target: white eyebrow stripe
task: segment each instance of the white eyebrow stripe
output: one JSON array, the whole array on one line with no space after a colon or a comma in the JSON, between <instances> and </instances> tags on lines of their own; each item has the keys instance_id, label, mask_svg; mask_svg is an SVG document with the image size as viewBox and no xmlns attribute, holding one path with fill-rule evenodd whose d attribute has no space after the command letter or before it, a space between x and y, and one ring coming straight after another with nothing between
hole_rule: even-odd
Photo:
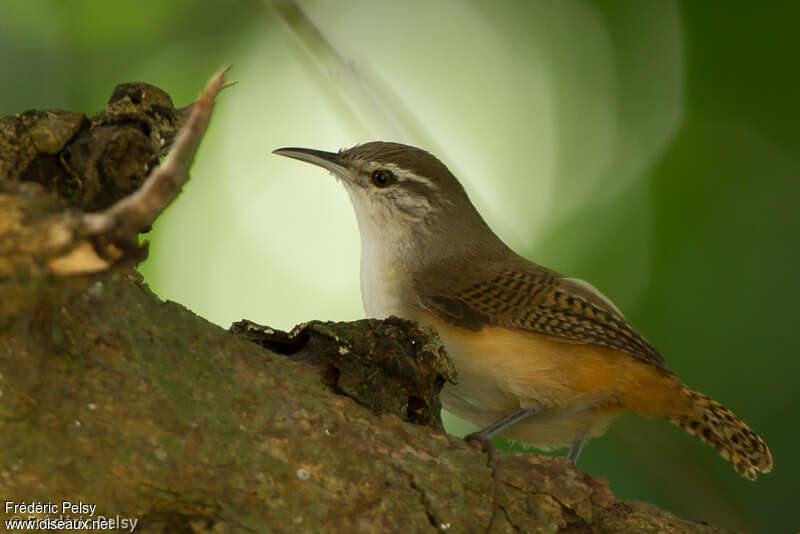
<instances>
[{"instance_id":1,"label":"white eyebrow stripe","mask_svg":"<svg viewBox=\"0 0 800 534\"><path fill-rule=\"evenodd\" d=\"M390 170L401 180L408 180L423 184L429 188L438 191L439 187L436 183L429 179L418 175L406 169L399 167L392 163L382 163L375 167L378 168L385 168Z\"/></svg>"},{"instance_id":2,"label":"white eyebrow stripe","mask_svg":"<svg viewBox=\"0 0 800 534\"><path fill-rule=\"evenodd\" d=\"M439 186L433 181L421 176L415 174L408 171L403 177L407 178L422 184L434 190L438 190Z\"/></svg>"}]
</instances>

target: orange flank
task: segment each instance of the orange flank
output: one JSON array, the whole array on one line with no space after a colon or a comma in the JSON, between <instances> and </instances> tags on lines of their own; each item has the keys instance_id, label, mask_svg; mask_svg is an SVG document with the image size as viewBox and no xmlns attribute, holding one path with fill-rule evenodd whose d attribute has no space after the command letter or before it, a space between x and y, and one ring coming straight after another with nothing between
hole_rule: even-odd
<instances>
[{"instance_id":1,"label":"orange flank","mask_svg":"<svg viewBox=\"0 0 800 534\"><path fill-rule=\"evenodd\" d=\"M613 417L627 410L647 416L662 416L714 447L743 475L751 479L757 477L757 471L768 472L772 466L772 458L763 441L729 410L685 385L669 370L653 365L619 350L506 327L485 327L478 332L461 329L430 317L425 317L437 328L458 372L458 385L446 387L442 394L443 402L456 415L479 425L487 425L520 408L544 403L546 407L538 414L514 425L503 432L504 436L544 449L560 448L581 439L602 435Z\"/></svg>"}]
</instances>

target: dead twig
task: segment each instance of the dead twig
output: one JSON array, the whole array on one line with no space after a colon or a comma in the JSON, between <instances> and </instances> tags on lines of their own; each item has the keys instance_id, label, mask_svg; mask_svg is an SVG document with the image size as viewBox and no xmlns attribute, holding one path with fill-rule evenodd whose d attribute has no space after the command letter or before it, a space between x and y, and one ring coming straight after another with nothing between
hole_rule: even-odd
<instances>
[{"instance_id":1,"label":"dead twig","mask_svg":"<svg viewBox=\"0 0 800 534\"><path fill-rule=\"evenodd\" d=\"M225 85L224 77L230 66L225 66L211 78L193 106L188 120L177 136L173 147L162 164L157 167L137 191L123 198L102 212L85 214L82 220L84 236L89 237L102 235L108 237L110 241L126 248L136 245L139 233L150 228L157 216L173 201L190 177L188 171L208 125L216 96Z\"/></svg>"}]
</instances>

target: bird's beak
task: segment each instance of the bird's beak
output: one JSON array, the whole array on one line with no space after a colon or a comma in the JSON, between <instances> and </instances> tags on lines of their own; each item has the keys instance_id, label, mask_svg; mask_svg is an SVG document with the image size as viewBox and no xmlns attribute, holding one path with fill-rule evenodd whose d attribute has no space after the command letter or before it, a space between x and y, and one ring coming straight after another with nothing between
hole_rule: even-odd
<instances>
[{"instance_id":1,"label":"bird's beak","mask_svg":"<svg viewBox=\"0 0 800 534\"><path fill-rule=\"evenodd\" d=\"M303 161L325 168L341 178L347 178L349 173L346 167L341 164L340 158L338 153L328 152L304 148L297 148L292 147L288 148L275 149L272 153Z\"/></svg>"}]
</instances>

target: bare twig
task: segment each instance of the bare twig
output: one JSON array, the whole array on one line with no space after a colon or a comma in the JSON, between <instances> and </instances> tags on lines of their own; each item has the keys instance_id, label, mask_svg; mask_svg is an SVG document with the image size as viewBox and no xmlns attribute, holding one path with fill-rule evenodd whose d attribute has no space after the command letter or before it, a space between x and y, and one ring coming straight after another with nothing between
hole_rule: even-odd
<instances>
[{"instance_id":1,"label":"bare twig","mask_svg":"<svg viewBox=\"0 0 800 534\"><path fill-rule=\"evenodd\" d=\"M230 66L225 66L211 78L193 106L189 118L177 137L173 147L162 164L157 167L137 191L123 198L102 212L85 214L82 219L84 236L108 235L112 241L124 244L136 244L138 233L148 229L157 217L175 198L189 178L188 170L192 163L194 155L207 128L216 96L225 85L224 77Z\"/></svg>"},{"instance_id":2,"label":"bare twig","mask_svg":"<svg viewBox=\"0 0 800 534\"><path fill-rule=\"evenodd\" d=\"M348 56L326 35L324 29L314 23L296 0L274 0L271 4L288 29L302 45L312 62L327 79L326 87L335 87L346 109L359 123L364 130L376 132L393 132L396 140L408 142L412 141L431 150L442 152L436 139L425 125L417 119L395 90L379 76L363 64L358 64L356 59Z\"/></svg>"}]
</instances>

